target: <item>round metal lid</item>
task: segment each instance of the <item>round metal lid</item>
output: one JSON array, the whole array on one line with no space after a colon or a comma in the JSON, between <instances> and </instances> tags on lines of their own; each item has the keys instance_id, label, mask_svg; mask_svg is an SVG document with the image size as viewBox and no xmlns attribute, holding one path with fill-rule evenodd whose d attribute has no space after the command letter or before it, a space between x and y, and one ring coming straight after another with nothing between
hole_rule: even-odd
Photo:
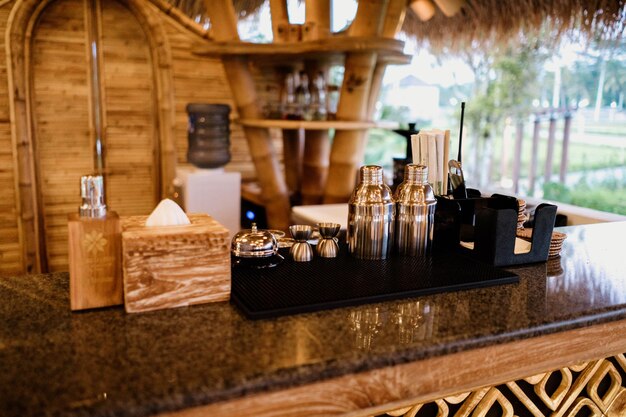
<instances>
[{"instance_id":1,"label":"round metal lid","mask_svg":"<svg viewBox=\"0 0 626 417\"><path fill-rule=\"evenodd\" d=\"M258 230L254 222L251 229L244 229L237 233L233 238L231 244L231 252L238 257L268 257L277 253L277 242L275 237L270 231L264 230Z\"/></svg>"}]
</instances>

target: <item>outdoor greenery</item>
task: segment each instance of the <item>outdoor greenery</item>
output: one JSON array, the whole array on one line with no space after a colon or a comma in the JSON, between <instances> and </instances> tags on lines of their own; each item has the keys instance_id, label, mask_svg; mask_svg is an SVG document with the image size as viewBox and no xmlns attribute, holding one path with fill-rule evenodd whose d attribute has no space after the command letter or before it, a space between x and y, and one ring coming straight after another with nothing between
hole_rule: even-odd
<instances>
[{"instance_id":1,"label":"outdoor greenery","mask_svg":"<svg viewBox=\"0 0 626 417\"><path fill-rule=\"evenodd\" d=\"M550 182L544 185L543 190L545 199L557 201L574 205L584 207L626 215L626 180L622 179L621 181L614 179L609 179L597 184L591 185L583 179L573 187L567 187L562 184Z\"/></svg>"},{"instance_id":2,"label":"outdoor greenery","mask_svg":"<svg viewBox=\"0 0 626 417\"><path fill-rule=\"evenodd\" d=\"M558 45L554 45L548 34L529 39L522 39L513 46L485 51L468 50L462 57L474 74L475 83L440 88L441 121L418 121L417 128L428 128L431 124L458 130L458 104L451 107L451 103L467 102L463 151L466 176L475 188L486 188L511 183L515 129L510 127L506 136L505 127L524 123L524 136L522 141L520 192L534 194L526 186L529 173L534 118L543 118L538 147L538 158L535 175L537 181L534 196L626 215L626 113L624 99L626 88L626 40L611 44L594 41L571 63L552 58L558 54ZM567 169L568 181L564 184L550 182L542 186L547 153L548 123L552 103L556 98L561 109L567 107L573 116L571 127ZM404 140L389 132L372 131L365 162L391 165L391 157L404 155ZM557 118L551 180L558 178L562 157L563 121L562 112ZM383 108L381 118L406 123L413 120L408 120L409 108Z\"/></svg>"}]
</instances>

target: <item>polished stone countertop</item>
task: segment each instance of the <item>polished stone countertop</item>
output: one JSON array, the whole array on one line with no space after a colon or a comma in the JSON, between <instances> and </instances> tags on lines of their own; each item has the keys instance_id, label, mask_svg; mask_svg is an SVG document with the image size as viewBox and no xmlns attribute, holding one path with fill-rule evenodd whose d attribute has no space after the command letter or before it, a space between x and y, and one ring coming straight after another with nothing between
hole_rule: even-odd
<instances>
[{"instance_id":1,"label":"polished stone countertop","mask_svg":"<svg viewBox=\"0 0 626 417\"><path fill-rule=\"evenodd\" d=\"M67 273L0 278L0 416L143 416L230 399L253 393L285 388L333 377L510 341L626 318L626 255L623 251L626 222L562 228L568 235L561 258L544 263L512 268L521 278L520 283L312 313L269 320L249 321L229 302L137 314L126 314L121 307L78 313L70 313Z\"/></svg>"}]
</instances>

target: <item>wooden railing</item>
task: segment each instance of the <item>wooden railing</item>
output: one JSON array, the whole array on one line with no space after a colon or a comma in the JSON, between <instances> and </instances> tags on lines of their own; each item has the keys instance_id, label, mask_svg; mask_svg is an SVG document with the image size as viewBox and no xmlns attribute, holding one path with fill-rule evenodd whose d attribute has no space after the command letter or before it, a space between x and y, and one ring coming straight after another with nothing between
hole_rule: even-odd
<instances>
[{"instance_id":1,"label":"wooden railing","mask_svg":"<svg viewBox=\"0 0 626 417\"><path fill-rule=\"evenodd\" d=\"M559 182L564 183L567 175L571 124L573 114L577 109L564 108L559 109L550 109L540 112L534 114L530 164L529 168L528 185L527 194L532 195L534 191L538 174L538 158L539 142L542 128L548 127L548 137L547 150L543 175L544 183L552 181L552 175L556 137L556 129L557 121L562 118L564 122L561 157L559 175ZM518 194L522 159L522 150L524 138L524 121L520 120L516 125L515 142L512 168L513 166L512 180L514 193Z\"/></svg>"}]
</instances>

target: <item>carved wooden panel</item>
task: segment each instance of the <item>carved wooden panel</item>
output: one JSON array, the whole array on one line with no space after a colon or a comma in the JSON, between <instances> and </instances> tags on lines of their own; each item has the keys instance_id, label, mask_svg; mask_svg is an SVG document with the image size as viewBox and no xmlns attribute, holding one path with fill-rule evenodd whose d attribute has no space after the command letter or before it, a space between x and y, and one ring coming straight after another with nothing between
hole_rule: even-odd
<instances>
[{"instance_id":1,"label":"carved wooden panel","mask_svg":"<svg viewBox=\"0 0 626 417\"><path fill-rule=\"evenodd\" d=\"M501 385L483 388L473 392L465 393L386 412L385 416L420 417L588 417L626 417L626 357L622 354L611 358L579 364L549 372L536 375Z\"/></svg>"}]
</instances>

